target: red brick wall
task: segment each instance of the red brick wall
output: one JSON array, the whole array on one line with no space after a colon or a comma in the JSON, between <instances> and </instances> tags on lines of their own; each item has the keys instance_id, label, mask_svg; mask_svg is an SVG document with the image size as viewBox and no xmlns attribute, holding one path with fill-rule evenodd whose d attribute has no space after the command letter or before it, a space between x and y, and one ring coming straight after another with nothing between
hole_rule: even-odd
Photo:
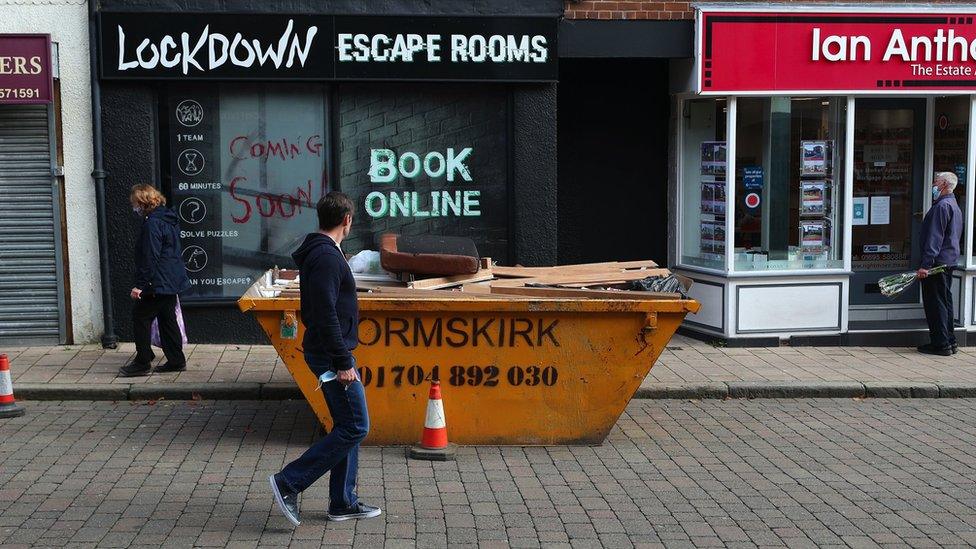
<instances>
[{"instance_id":1,"label":"red brick wall","mask_svg":"<svg viewBox=\"0 0 976 549\"><path fill-rule=\"evenodd\" d=\"M635 1L586 0L578 1L570 0L565 3L565 17L569 19L651 19L656 20L691 19L695 16L689 2Z\"/></svg>"},{"instance_id":2,"label":"red brick wall","mask_svg":"<svg viewBox=\"0 0 976 549\"><path fill-rule=\"evenodd\" d=\"M570 19L644 19L659 20L694 19L694 13L689 2L641 1L581 0L566 0L565 5L565 18ZM771 5L782 4L784 8L789 8L789 4L804 4L821 2L836 3L832 0L775 0L767 3ZM863 0L852 5L861 5L874 3L885 4L897 4L914 3L916 0ZM934 4L952 4L955 0L929 0Z\"/></svg>"}]
</instances>

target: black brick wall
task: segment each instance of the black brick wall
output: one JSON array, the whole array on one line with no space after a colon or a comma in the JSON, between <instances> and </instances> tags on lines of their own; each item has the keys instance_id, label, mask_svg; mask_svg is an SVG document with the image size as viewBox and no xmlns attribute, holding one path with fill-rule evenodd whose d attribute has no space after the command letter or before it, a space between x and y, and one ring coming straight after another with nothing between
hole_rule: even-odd
<instances>
[{"instance_id":1,"label":"black brick wall","mask_svg":"<svg viewBox=\"0 0 976 549\"><path fill-rule=\"evenodd\" d=\"M385 85L344 85L339 88L339 154L340 188L352 197L358 209L352 234L342 248L347 252L379 248L379 236L386 232L410 235L427 234L462 236L473 238L481 254L503 262L508 262L508 167L506 129L508 94L503 86L425 84L397 86L394 94ZM474 149L465 161L473 181L466 181L455 174L455 181L449 183L444 176L432 179L423 173L411 180L401 176L391 183L372 183L368 175L371 149L386 148L398 154L413 152L422 158L429 152L438 152L446 157L448 147L458 152L467 147ZM430 207L430 191L479 190L479 217L370 217L364 209L364 200L370 192L377 191L387 196L392 192L414 191L420 194L422 207Z\"/></svg>"}]
</instances>

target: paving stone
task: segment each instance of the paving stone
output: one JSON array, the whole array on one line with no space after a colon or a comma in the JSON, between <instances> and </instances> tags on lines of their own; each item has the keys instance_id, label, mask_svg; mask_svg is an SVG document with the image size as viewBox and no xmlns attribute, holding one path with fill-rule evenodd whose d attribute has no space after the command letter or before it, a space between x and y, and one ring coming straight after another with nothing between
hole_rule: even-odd
<instances>
[{"instance_id":1,"label":"paving stone","mask_svg":"<svg viewBox=\"0 0 976 549\"><path fill-rule=\"evenodd\" d=\"M318 482L303 498L304 525L295 530L274 510L265 486L267 474L304 449L311 437L286 434L311 432L316 422L303 402L232 401L158 402L152 406L104 402L36 402L28 416L0 422L0 546L154 546L158 547L290 545L294 547L353 544L364 547L536 546L611 547L648 546L826 547L835 546L972 546L976 541L976 485L961 480L976 477L976 407L971 399L644 401L631 404L603 447L594 448L466 448L452 465L409 464L398 449L362 448L360 494L385 507L384 516L360 523L327 523L322 519L328 503L326 482ZM242 426L252 426L252 438L240 439ZM526 500L522 485L530 485L534 498Z\"/></svg>"}]
</instances>

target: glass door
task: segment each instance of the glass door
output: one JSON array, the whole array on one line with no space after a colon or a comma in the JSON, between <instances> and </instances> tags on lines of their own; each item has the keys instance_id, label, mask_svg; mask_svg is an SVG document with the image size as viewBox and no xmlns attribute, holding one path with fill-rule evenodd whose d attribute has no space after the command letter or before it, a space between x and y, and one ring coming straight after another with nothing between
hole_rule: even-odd
<instances>
[{"instance_id":1,"label":"glass door","mask_svg":"<svg viewBox=\"0 0 976 549\"><path fill-rule=\"evenodd\" d=\"M882 296L876 281L884 276L917 268L919 253L918 233L923 210L925 99L858 99L855 106L853 200L851 305L920 303L919 287L915 284L895 300Z\"/></svg>"}]
</instances>

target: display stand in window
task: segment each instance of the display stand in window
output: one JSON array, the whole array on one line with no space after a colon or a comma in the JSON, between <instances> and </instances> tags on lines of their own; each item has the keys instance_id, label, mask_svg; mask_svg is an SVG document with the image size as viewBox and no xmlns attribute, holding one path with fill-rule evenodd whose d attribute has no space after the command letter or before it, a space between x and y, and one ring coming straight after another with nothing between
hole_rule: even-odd
<instances>
[{"instance_id":1,"label":"display stand in window","mask_svg":"<svg viewBox=\"0 0 976 549\"><path fill-rule=\"evenodd\" d=\"M727 198L726 182L727 164L727 146L725 141L706 141L701 143L700 150L701 198L701 228L700 249L702 257L719 261L723 259L726 249L726 227L725 222Z\"/></svg>"},{"instance_id":2,"label":"display stand in window","mask_svg":"<svg viewBox=\"0 0 976 549\"><path fill-rule=\"evenodd\" d=\"M831 153L834 144L830 141L817 140L801 141L799 225L799 247L793 255L798 256L790 259L813 260L829 260L831 247L833 226L831 222L833 186Z\"/></svg>"}]
</instances>

